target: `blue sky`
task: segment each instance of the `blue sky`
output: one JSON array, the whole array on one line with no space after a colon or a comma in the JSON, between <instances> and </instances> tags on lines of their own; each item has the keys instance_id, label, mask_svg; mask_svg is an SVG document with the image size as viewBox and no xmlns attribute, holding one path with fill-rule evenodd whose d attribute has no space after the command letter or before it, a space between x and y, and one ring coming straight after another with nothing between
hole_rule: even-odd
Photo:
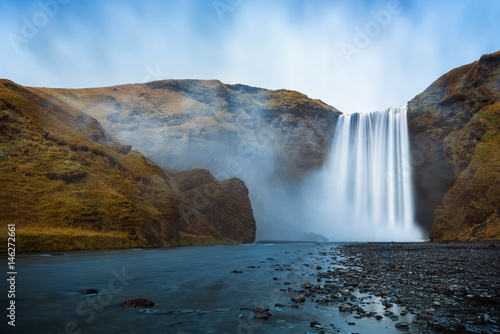
<instances>
[{"instance_id":1,"label":"blue sky","mask_svg":"<svg viewBox=\"0 0 500 334\"><path fill-rule=\"evenodd\" d=\"M314 98L319 98L345 112L371 111L405 103L450 69L476 60L483 54L500 50L500 0L446 0L442 1L412 0L369 1L353 0L198 0L158 1L106 0L98 1L66 0L4 1L0 4L0 76L24 85L55 87L91 87L140 82L170 78L218 79L226 83L240 83L272 89L284 88L298 90Z\"/></svg>"}]
</instances>

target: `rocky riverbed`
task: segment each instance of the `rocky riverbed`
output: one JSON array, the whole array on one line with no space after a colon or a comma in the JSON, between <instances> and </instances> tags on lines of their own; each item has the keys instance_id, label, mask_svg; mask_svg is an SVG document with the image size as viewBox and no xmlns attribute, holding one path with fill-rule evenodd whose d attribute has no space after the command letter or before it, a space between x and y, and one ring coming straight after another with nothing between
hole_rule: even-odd
<instances>
[{"instance_id":1,"label":"rocky riverbed","mask_svg":"<svg viewBox=\"0 0 500 334\"><path fill-rule=\"evenodd\" d=\"M338 305L340 312L351 313L355 319L372 318L377 322L390 318L398 329L413 333L500 333L500 244L477 243L364 243L345 245L340 247L320 250L312 265L317 267L316 282L309 282L302 284L300 290L295 291L299 296L292 297L292 302L300 303L300 295L304 297L306 302L310 301L319 304ZM332 324L322 324L312 319L311 326L321 333L346 332ZM373 304L377 304L383 308L374 309ZM352 330L356 332L354 320Z\"/></svg>"},{"instance_id":2,"label":"rocky riverbed","mask_svg":"<svg viewBox=\"0 0 500 334\"><path fill-rule=\"evenodd\" d=\"M19 333L44 332L60 333L68 326L77 326L81 333L195 333L312 334L337 333L389 334L408 333L498 333L500 310L500 244L478 243L367 243L363 244L313 243L235 245L202 247L69 252L56 257L45 254L19 254L18 261L23 273L18 276L16 295L16 307L22 320L15 326ZM0 333L6 332L6 322L1 322ZM0 289L7 291L6 282L0 282Z\"/></svg>"}]
</instances>

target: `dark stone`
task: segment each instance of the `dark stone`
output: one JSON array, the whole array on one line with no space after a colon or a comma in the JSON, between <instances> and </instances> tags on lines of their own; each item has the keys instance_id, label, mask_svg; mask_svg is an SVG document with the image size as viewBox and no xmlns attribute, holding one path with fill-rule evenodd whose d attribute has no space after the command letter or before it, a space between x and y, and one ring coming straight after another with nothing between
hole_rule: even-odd
<instances>
[{"instance_id":1,"label":"dark stone","mask_svg":"<svg viewBox=\"0 0 500 334\"><path fill-rule=\"evenodd\" d=\"M342 312L352 312L353 305L352 305L348 303L344 303L346 304L342 304L339 306L339 310Z\"/></svg>"},{"instance_id":2,"label":"dark stone","mask_svg":"<svg viewBox=\"0 0 500 334\"><path fill-rule=\"evenodd\" d=\"M395 326L396 328L403 329L407 329L409 328L409 324L406 322L398 322L400 323L396 323Z\"/></svg>"},{"instance_id":3,"label":"dark stone","mask_svg":"<svg viewBox=\"0 0 500 334\"><path fill-rule=\"evenodd\" d=\"M87 289L83 291L82 290L82 294L98 294L99 290L97 289Z\"/></svg>"},{"instance_id":4,"label":"dark stone","mask_svg":"<svg viewBox=\"0 0 500 334\"><path fill-rule=\"evenodd\" d=\"M252 310L256 319L263 319L261 320L269 319L272 315L269 311L269 309L264 307L265 306L259 306Z\"/></svg>"},{"instance_id":5,"label":"dark stone","mask_svg":"<svg viewBox=\"0 0 500 334\"><path fill-rule=\"evenodd\" d=\"M314 321L310 322L310 327L316 328L320 328L322 327L320 323L317 321Z\"/></svg>"},{"instance_id":6,"label":"dark stone","mask_svg":"<svg viewBox=\"0 0 500 334\"><path fill-rule=\"evenodd\" d=\"M137 298L139 299L134 299L125 301L121 303L121 306L129 308L135 308L150 307L154 306L154 303L150 300L142 298Z\"/></svg>"},{"instance_id":7,"label":"dark stone","mask_svg":"<svg viewBox=\"0 0 500 334\"><path fill-rule=\"evenodd\" d=\"M254 318L264 320L269 319L269 316L266 314L254 314Z\"/></svg>"}]
</instances>

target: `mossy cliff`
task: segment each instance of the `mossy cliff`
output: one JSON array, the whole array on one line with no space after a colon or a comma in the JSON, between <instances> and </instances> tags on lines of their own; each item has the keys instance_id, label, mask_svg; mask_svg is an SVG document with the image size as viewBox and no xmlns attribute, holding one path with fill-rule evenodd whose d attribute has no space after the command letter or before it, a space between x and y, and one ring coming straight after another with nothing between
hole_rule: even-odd
<instances>
[{"instance_id":1,"label":"mossy cliff","mask_svg":"<svg viewBox=\"0 0 500 334\"><path fill-rule=\"evenodd\" d=\"M218 181L208 171L200 170L190 171L191 175L203 174L203 182L194 182L189 189L181 189L176 185L184 183L184 175L167 172L127 145L123 145L112 137L95 119L62 101L38 89L23 87L7 80L0 80L0 197L1 224L12 223L16 225L16 251L43 251L143 247L164 247L182 245L252 242L255 236L255 221L245 185L238 179ZM207 184L218 191L207 197L203 207L197 206L194 198L195 190L204 191ZM221 198L232 198L223 204ZM2 250L7 246L4 239Z\"/></svg>"},{"instance_id":2,"label":"mossy cliff","mask_svg":"<svg viewBox=\"0 0 500 334\"><path fill-rule=\"evenodd\" d=\"M408 103L408 113L417 206L417 220L431 228L430 239L434 241L451 240L473 241L478 240L500 240L500 234L500 51L492 54L484 55L476 62L457 68L443 75L424 91Z\"/></svg>"},{"instance_id":3,"label":"mossy cliff","mask_svg":"<svg viewBox=\"0 0 500 334\"><path fill-rule=\"evenodd\" d=\"M164 80L141 84L131 84L109 87L82 89L58 89L46 88L42 90L56 97L96 118L109 132L124 143L132 145L167 170L176 171L193 168L209 169L218 179L237 177L242 179L250 190L250 196L258 226L257 238L278 239L284 237L283 230L290 231L291 225L283 223L279 196L296 193L301 181L309 173L321 167L329 150L336 121L341 112L319 100L311 99L301 93L289 90L270 90L241 85L228 85L216 80ZM298 226L293 234L295 239L309 238Z\"/></svg>"}]
</instances>

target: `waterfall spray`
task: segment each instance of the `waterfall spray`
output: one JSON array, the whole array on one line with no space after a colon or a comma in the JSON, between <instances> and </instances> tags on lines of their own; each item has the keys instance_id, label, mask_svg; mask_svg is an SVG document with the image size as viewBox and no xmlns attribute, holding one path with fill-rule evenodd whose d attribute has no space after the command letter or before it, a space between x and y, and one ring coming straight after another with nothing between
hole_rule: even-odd
<instances>
[{"instance_id":1,"label":"waterfall spray","mask_svg":"<svg viewBox=\"0 0 500 334\"><path fill-rule=\"evenodd\" d=\"M327 236L333 241L408 241L423 240L422 233L414 221L411 170L411 160L409 150L409 140L406 113L406 107L402 106L369 113L342 114L338 119L330 157L319 179L322 200L316 200L315 207L317 219L310 225L314 230Z\"/></svg>"}]
</instances>

